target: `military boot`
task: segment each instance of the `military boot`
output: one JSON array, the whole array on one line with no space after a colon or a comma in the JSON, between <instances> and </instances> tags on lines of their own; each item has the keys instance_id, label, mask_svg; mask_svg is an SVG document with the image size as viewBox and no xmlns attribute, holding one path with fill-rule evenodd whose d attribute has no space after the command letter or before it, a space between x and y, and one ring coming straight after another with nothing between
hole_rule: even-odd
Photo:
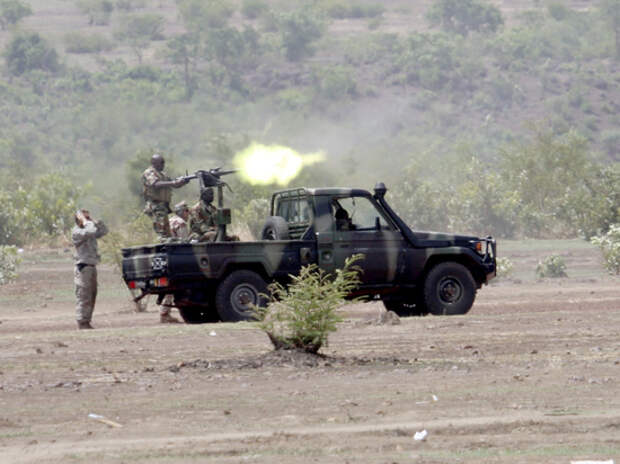
<instances>
[{"instance_id":1,"label":"military boot","mask_svg":"<svg viewBox=\"0 0 620 464\"><path fill-rule=\"evenodd\" d=\"M160 323L180 323L181 321L176 318L172 316L168 313L161 313L160 316Z\"/></svg>"},{"instance_id":2,"label":"military boot","mask_svg":"<svg viewBox=\"0 0 620 464\"><path fill-rule=\"evenodd\" d=\"M90 321L78 321L78 329L82 330L83 329L95 329L91 326Z\"/></svg>"}]
</instances>

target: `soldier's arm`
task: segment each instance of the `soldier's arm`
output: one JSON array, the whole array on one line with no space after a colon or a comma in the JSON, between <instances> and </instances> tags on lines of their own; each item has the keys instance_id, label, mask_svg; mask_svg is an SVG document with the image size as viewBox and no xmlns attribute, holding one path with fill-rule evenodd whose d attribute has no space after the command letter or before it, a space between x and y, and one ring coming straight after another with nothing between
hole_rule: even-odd
<instances>
[{"instance_id":1,"label":"soldier's arm","mask_svg":"<svg viewBox=\"0 0 620 464\"><path fill-rule=\"evenodd\" d=\"M97 230L95 224L91 221L85 221L83 228L77 227L73 229L72 234L72 240L73 244L77 246L83 242L90 237L96 236Z\"/></svg>"},{"instance_id":2,"label":"soldier's arm","mask_svg":"<svg viewBox=\"0 0 620 464\"><path fill-rule=\"evenodd\" d=\"M156 189L165 188L178 188L184 185L190 181L188 180L181 179L167 180L162 180L157 177L153 172L147 172L143 177L144 184Z\"/></svg>"},{"instance_id":3,"label":"soldier's arm","mask_svg":"<svg viewBox=\"0 0 620 464\"><path fill-rule=\"evenodd\" d=\"M95 223L97 231L95 235L96 238L100 238L108 233L108 229L106 225L105 225L103 221L100 220Z\"/></svg>"}]
</instances>

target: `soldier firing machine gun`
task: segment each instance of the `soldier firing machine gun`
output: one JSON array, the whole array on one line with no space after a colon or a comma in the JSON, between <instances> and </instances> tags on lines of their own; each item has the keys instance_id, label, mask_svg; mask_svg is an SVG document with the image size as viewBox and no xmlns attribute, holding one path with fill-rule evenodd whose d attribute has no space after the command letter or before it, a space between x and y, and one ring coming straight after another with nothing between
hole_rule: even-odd
<instances>
[{"instance_id":1,"label":"soldier firing machine gun","mask_svg":"<svg viewBox=\"0 0 620 464\"><path fill-rule=\"evenodd\" d=\"M215 218L215 222L217 226L217 233L215 241L224 241L226 236L226 226L231 224L231 209L223 207L223 189L225 185L232 193L232 190L228 184L221 180L221 176L232 174L238 170L221 170L221 168L206 170L198 170L192 175L179 176L176 180L188 181L198 178L200 187L200 193L209 188L217 187L217 213Z\"/></svg>"}]
</instances>

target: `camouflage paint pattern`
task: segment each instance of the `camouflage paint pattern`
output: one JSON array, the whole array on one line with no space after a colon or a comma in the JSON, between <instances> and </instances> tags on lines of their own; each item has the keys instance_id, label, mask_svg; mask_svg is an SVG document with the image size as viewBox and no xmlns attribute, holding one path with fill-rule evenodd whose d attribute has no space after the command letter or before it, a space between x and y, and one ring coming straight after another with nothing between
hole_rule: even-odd
<instances>
[{"instance_id":1,"label":"camouflage paint pattern","mask_svg":"<svg viewBox=\"0 0 620 464\"><path fill-rule=\"evenodd\" d=\"M213 294L221 280L234 270L247 269L255 271L267 281L287 282L290 274L296 275L303 265L314 263L329 272L342 267L346 258L354 254L363 254L365 258L356 264L362 269L362 284L356 293L369 295L410 294L422 285L424 276L430 267L443 261L456 261L469 268L478 288L495 276L495 242L491 239L427 232L413 232L391 211L382 198L360 189L299 189L277 192L272 199L272 215L285 211L291 212L287 219L292 239L283 240L244 242L224 242L156 245L123 249L123 274L126 281L138 282L146 293L188 293ZM355 226L354 230L337 230L333 199L344 201L353 197L359 202L369 202L377 217L379 228ZM168 276L168 286L161 288L154 285L154 279ZM474 244L479 241L485 242L486 253L477 252ZM286 202L292 203L295 207L280 208Z\"/></svg>"}]
</instances>

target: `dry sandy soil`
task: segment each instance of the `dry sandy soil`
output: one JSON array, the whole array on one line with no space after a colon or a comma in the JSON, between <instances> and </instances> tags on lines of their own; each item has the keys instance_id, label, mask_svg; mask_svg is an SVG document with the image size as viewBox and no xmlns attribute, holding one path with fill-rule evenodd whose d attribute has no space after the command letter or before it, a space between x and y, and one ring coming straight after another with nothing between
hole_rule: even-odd
<instances>
[{"instance_id":1,"label":"dry sandy soil","mask_svg":"<svg viewBox=\"0 0 620 464\"><path fill-rule=\"evenodd\" d=\"M0 288L0 463L149 463L208 462L222 463L271 462L302 463L564 463L588 459L620 461L620 279L604 275L597 250L578 242L500 243L500 250L516 264L513 277L483 288L472 311L467 316L406 318L398 326L378 323L383 309L379 302L342 307L345 320L320 358L274 354L266 336L251 324L160 325L153 306L145 313L134 313L112 267L100 266L101 289L92 331L77 331L73 319L72 271L70 253L61 251L26 252L18 281ZM537 258L553 252L563 254L570 277L538 281L533 274ZM418 442L413 435L426 429L427 439ZM90 413L105 417L103 421L88 417Z\"/></svg>"}]
</instances>

